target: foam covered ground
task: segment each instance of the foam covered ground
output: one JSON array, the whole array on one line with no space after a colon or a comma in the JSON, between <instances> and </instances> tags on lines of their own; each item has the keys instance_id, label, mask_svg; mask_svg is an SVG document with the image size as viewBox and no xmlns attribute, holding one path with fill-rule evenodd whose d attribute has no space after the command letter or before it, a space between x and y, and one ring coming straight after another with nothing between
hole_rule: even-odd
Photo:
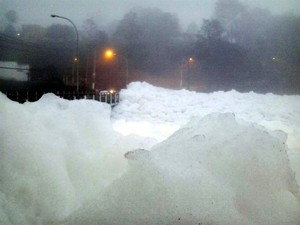
<instances>
[{"instance_id":1,"label":"foam covered ground","mask_svg":"<svg viewBox=\"0 0 300 225\"><path fill-rule=\"evenodd\" d=\"M108 105L90 100L67 101L50 94L44 95L38 102L21 104L14 103L0 93L0 224L10 225L25 224L197 224L207 225L230 224L271 224L300 225L300 218L299 175L300 96L279 96L271 94L239 93L235 91L206 94L191 92L185 90L177 91L158 88L145 83L136 82L129 85L127 89L120 91L121 103L112 110Z\"/></svg>"}]
</instances>

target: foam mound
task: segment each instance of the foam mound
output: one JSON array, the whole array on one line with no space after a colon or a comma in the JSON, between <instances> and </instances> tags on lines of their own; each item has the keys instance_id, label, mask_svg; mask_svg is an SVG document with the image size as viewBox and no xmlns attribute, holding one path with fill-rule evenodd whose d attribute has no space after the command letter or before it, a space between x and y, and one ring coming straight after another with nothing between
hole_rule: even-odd
<instances>
[{"instance_id":1,"label":"foam mound","mask_svg":"<svg viewBox=\"0 0 300 225\"><path fill-rule=\"evenodd\" d=\"M82 100L74 101L69 101L61 99L52 94L44 95L38 102L21 104L11 101L0 93L0 169L0 224L11 225L38 224L45 224L63 220L82 205L81 204L91 198L102 189L107 186L124 172L127 163L117 147L114 147L119 136L113 131L110 121L110 109L108 105L93 101Z\"/></svg>"},{"instance_id":2,"label":"foam mound","mask_svg":"<svg viewBox=\"0 0 300 225\"><path fill-rule=\"evenodd\" d=\"M87 204L66 221L66 224L195 224L215 225L224 224L233 225L246 224L298 225L300 221L299 188L288 159L286 142L286 135L281 132L268 133L264 128L236 119L234 115L229 113L223 114L216 113L200 118L195 118L165 141L155 146L149 151L143 150L131 151L125 155L129 162L127 172L113 183L93 201Z\"/></svg>"}]
</instances>

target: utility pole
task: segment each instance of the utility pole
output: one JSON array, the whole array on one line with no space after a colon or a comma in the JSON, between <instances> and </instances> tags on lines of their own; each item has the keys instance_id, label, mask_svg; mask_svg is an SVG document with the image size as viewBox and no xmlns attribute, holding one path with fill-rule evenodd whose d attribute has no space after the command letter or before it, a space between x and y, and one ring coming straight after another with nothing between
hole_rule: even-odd
<instances>
[{"instance_id":1,"label":"utility pole","mask_svg":"<svg viewBox=\"0 0 300 225\"><path fill-rule=\"evenodd\" d=\"M68 18L61 16L53 14L51 14L51 17L54 18L60 18L68 21L73 25L76 35L76 54L74 59L73 59L76 64L76 89L78 95L79 93L79 38L78 31L76 26L73 22L73 21Z\"/></svg>"}]
</instances>

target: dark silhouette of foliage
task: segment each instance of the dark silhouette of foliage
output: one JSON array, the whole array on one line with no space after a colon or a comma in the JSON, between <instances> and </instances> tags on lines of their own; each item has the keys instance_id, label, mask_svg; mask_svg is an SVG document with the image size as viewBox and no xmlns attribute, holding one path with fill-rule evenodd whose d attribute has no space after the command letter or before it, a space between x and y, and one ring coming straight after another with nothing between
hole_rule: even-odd
<instances>
[{"instance_id":1,"label":"dark silhouette of foliage","mask_svg":"<svg viewBox=\"0 0 300 225\"><path fill-rule=\"evenodd\" d=\"M177 17L169 13L167 13L155 8L138 8L126 14L118 26L114 36L117 43L122 49L124 53L130 60L135 68L151 72L158 73L169 69L174 65L171 59L172 56L168 53L174 42L179 35L179 26Z\"/></svg>"}]
</instances>

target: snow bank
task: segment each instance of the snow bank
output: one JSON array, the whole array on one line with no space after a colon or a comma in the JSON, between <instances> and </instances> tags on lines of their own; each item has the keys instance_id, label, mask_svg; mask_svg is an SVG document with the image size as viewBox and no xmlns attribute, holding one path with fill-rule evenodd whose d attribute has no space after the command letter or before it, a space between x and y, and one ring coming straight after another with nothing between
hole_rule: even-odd
<instances>
[{"instance_id":1,"label":"snow bank","mask_svg":"<svg viewBox=\"0 0 300 225\"><path fill-rule=\"evenodd\" d=\"M289 163L285 141L286 136L281 133L269 133L263 128L235 119L234 115L229 114L212 114L203 118L196 118L165 141L155 146L150 152L143 150L132 151L126 155L130 163L127 172L122 177L111 184L104 194L99 195L97 199L89 203L73 216L66 224L180 224L233 225L246 224L298 225L300 221L300 200L299 189Z\"/></svg>"},{"instance_id":2,"label":"snow bank","mask_svg":"<svg viewBox=\"0 0 300 225\"><path fill-rule=\"evenodd\" d=\"M94 101L81 100L75 101L67 101L50 94L44 95L38 102L21 104L10 101L0 93L0 166L1 170L0 177L0 223L5 225L44 224L48 221L58 221L65 218L82 204L108 185L122 174L127 163L119 149L113 146L117 143L118 136L112 128L110 121L110 106Z\"/></svg>"},{"instance_id":3,"label":"snow bank","mask_svg":"<svg viewBox=\"0 0 300 225\"><path fill-rule=\"evenodd\" d=\"M242 94L234 91L205 94L186 91L172 91L137 82L129 85L128 89L121 92L121 103L111 111L110 106L91 100L81 100L67 101L50 94L44 95L38 102L21 104L13 102L0 93L0 224L11 225L38 224L48 225L75 224L200 224L210 225L229 224L259 225L261 224L300 225L299 190L292 168L296 173L299 181L300 121L300 96L292 96L260 95L253 93Z\"/></svg>"},{"instance_id":4,"label":"snow bank","mask_svg":"<svg viewBox=\"0 0 300 225\"><path fill-rule=\"evenodd\" d=\"M271 130L282 130L288 134L288 144L290 148L295 148L300 149L300 96L282 96L271 94L241 93L234 91L225 92L221 91L208 94L202 93L198 93L185 90L176 90L178 91L155 87L144 82L135 82L128 85L128 88L121 91L120 95L121 101L119 105L113 110L112 115L115 122L114 127L117 131L123 134L141 134L153 137L160 141L167 138L175 131L190 121L193 117L204 116L216 112L223 113L230 112L235 114L237 118L253 123L259 124ZM144 126L138 126L142 122Z\"/></svg>"}]
</instances>

